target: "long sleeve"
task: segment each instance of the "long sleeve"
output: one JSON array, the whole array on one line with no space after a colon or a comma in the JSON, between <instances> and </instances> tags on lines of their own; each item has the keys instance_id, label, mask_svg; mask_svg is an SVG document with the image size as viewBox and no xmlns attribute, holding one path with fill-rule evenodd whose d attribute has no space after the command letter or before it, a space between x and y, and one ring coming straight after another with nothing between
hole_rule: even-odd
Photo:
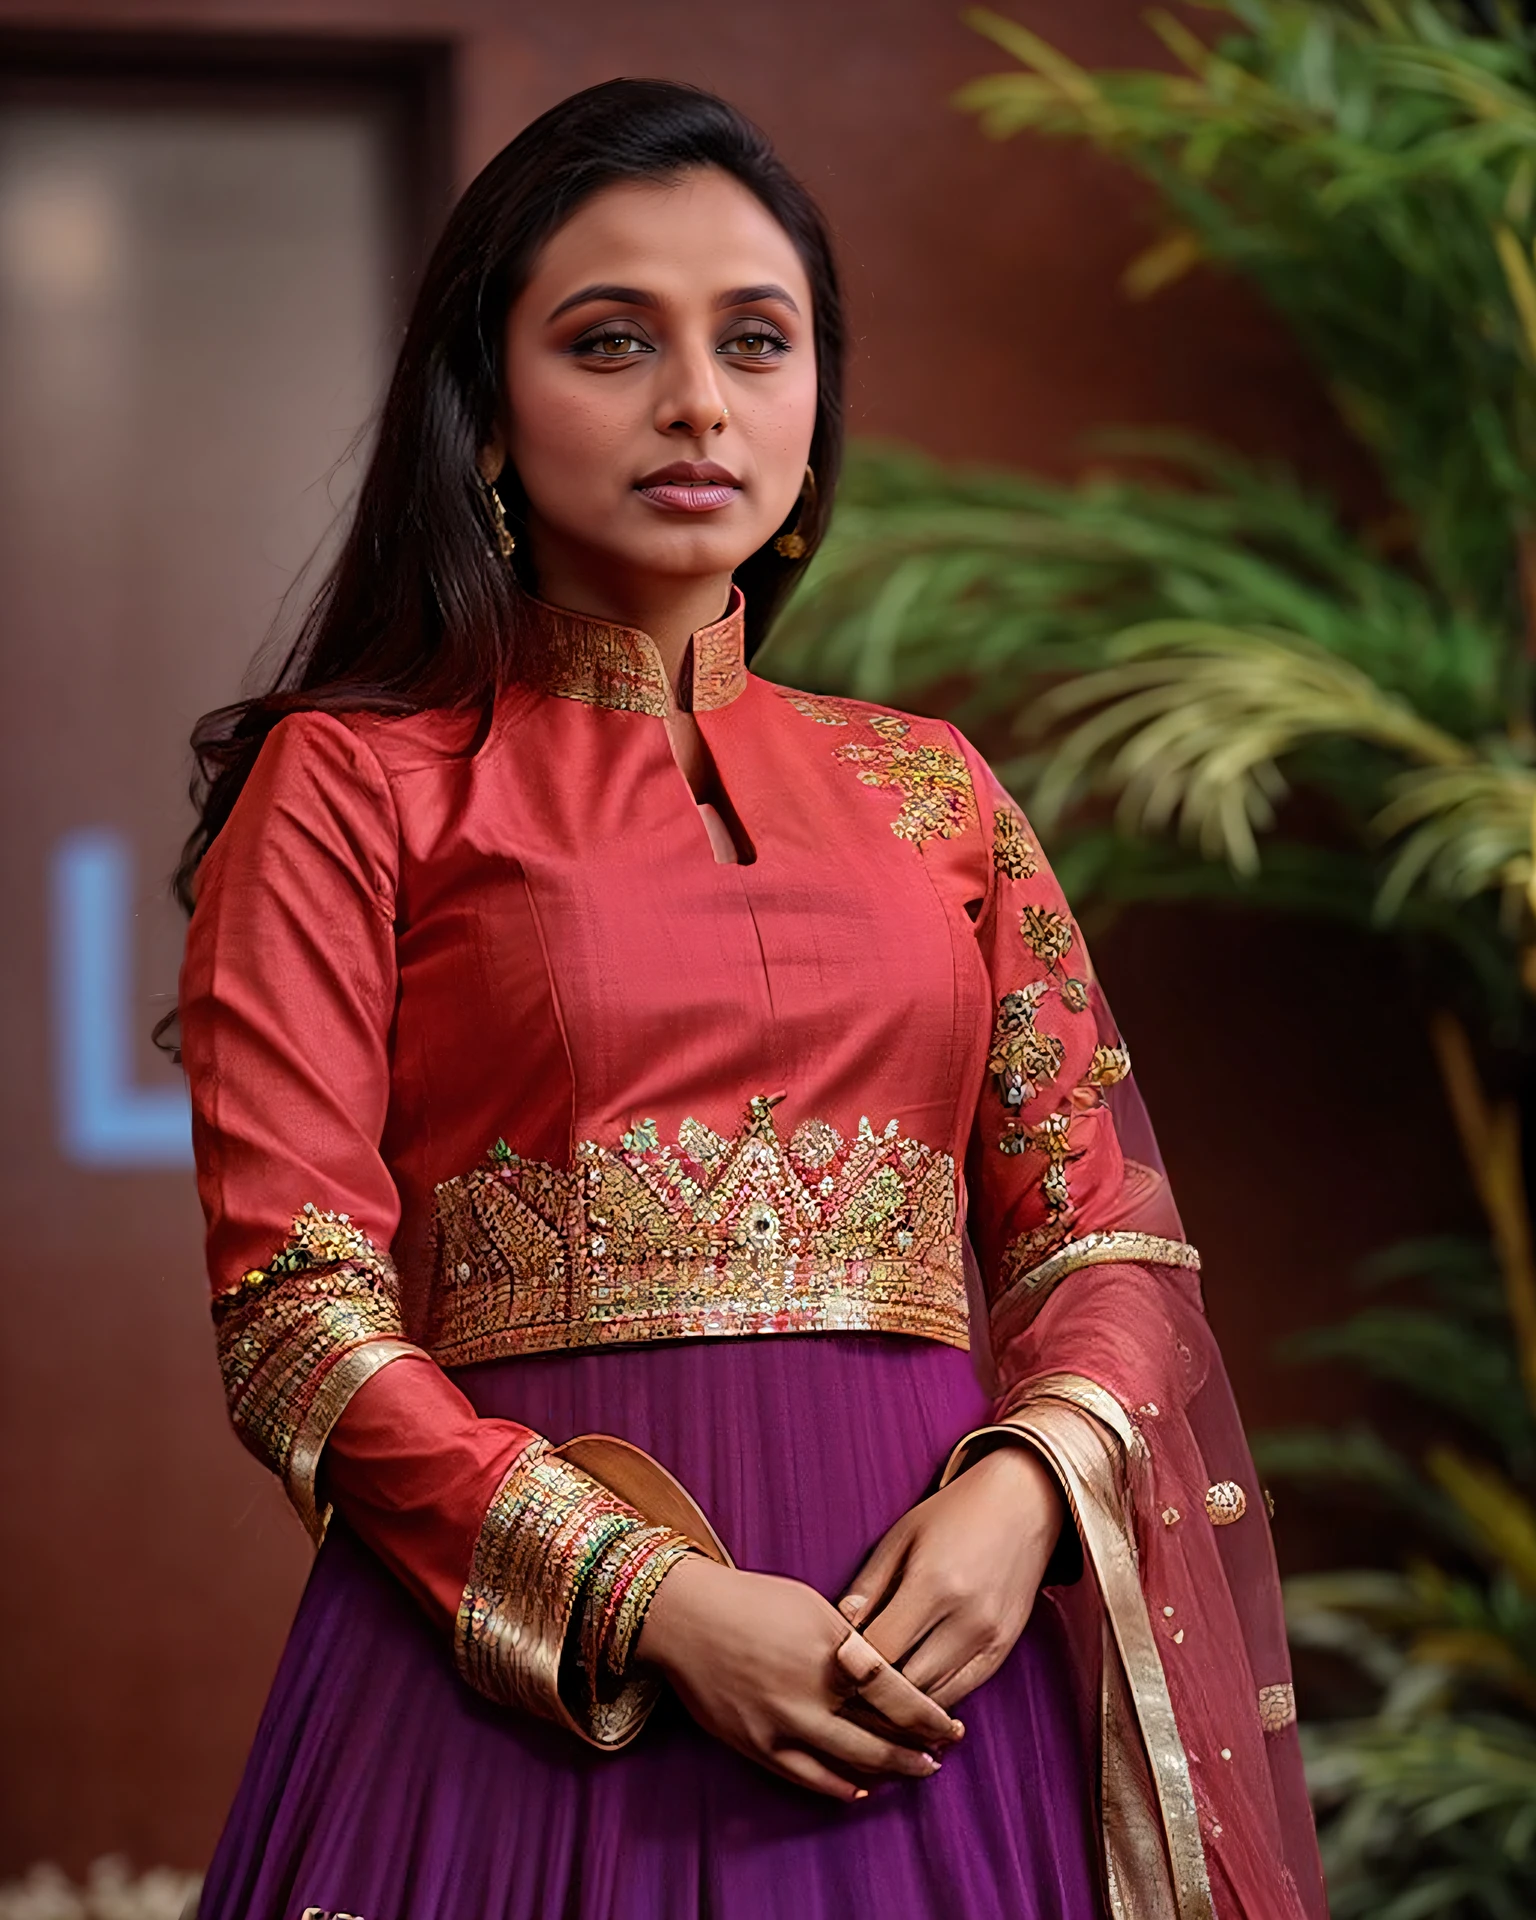
<instances>
[{"instance_id":1,"label":"long sleeve","mask_svg":"<svg viewBox=\"0 0 1536 1920\"><path fill-rule=\"evenodd\" d=\"M1005 1412L1033 1365L1025 1335L1062 1281L1084 1267L1110 1263L1197 1268L1199 1258L1183 1238L1162 1173L1126 1151L1111 1092L1130 1075L1130 1054L1112 1025L1078 926L1022 815L979 760L974 770L991 852L975 935L989 975L994 1011L990 1050L967 1153L970 1229L986 1285L991 1342Z\"/></svg>"},{"instance_id":2,"label":"long sleeve","mask_svg":"<svg viewBox=\"0 0 1536 1920\"><path fill-rule=\"evenodd\" d=\"M512 1421L484 1419L407 1333L392 1253L401 1207L381 1146L390 1099L390 1047L397 992L395 926L400 838L390 782L355 731L328 715L293 715L275 727L227 824L204 863L181 981L180 1012L220 1359L233 1425L246 1447L281 1477L294 1506L317 1541L326 1527L320 1477L352 1526L454 1638L461 1671L481 1690L612 1745L639 1728L647 1691L624 1683L623 1667L638 1630L637 1606L688 1545L557 1455L538 1434ZM595 1605L620 1637L591 1641L582 1698L562 1697L561 1666L568 1639ZM617 1591L634 1597L627 1613L606 1604Z\"/></svg>"},{"instance_id":3,"label":"long sleeve","mask_svg":"<svg viewBox=\"0 0 1536 1920\"><path fill-rule=\"evenodd\" d=\"M1200 1301L1198 1252L1185 1241L1122 1041L1095 980L1080 932L1023 816L976 755L971 759L990 867L974 929L993 993L994 1028L967 1154L970 1228L983 1278L997 1397L992 1426L961 1440L945 1474L961 1471L983 1438L1012 1432L1049 1461L1065 1491L1093 1579L1071 1600L1081 1658L1101 1666L1101 1774L1107 1871L1112 1889L1147 1889L1160 1862L1170 1910L1187 1917L1239 1911L1292 1920L1324 1909L1296 1742L1294 1703L1272 1544L1237 1411ZM1243 1906L1234 1888L1270 1888L1259 1906Z\"/></svg>"}]
</instances>

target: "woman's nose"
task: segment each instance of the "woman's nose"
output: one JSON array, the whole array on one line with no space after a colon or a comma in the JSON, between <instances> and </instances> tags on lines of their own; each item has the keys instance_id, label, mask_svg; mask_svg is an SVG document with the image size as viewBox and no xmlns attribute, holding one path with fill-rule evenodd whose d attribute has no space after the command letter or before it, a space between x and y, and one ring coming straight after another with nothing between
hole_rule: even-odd
<instances>
[{"instance_id":1,"label":"woman's nose","mask_svg":"<svg viewBox=\"0 0 1536 1920\"><path fill-rule=\"evenodd\" d=\"M728 412L718 378L718 364L712 351L687 354L674 359L670 370L673 376L658 397L655 425L662 432L686 432L692 437L701 439L713 429L723 425Z\"/></svg>"}]
</instances>

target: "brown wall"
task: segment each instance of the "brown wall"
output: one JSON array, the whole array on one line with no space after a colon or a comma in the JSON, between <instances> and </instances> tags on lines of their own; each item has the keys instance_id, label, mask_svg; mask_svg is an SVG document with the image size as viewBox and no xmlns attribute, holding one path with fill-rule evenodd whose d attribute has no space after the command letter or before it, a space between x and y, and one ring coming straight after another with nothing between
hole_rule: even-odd
<instances>
[{"instance_id":1,"label":"brown wall","mask_svg":"<svg viewBox=\"0 0 1536 1920\"><path fill-rule=\"evenodd\" d=\"M461 182L534 113L578 86L625 71L690 79L723 91L759 118L828 206L841 239L858 336L853 430L907 438L940 454L1067 472L1080 462L1079 436L1102 423L1179 423L1285 459L1366 502L1372 482L1283 337L1235 289L1197 280L1142 308L1116 292L1118 269L1151 232L1145 197L1107 162L1073 150L990 145L944 103L958 83L1002 63L937 0L778 0L774 7L725 9L690 0L608 9L472 0L196 0L24 6L0 0L0 25L91 30L441 38L452 52L452 164ZM0 1873L47 1854L73 1865L112 1846L149 1860L199 1865L218 1829L302 1576L306 1553L274 1494L222 1429L184 1175L74 1175L51 1188L49 1205L70 1215L29 1240L28 1197L12 1189L1 1338L11 1546L3 1614L9 1633ZM1333 1312L1353 1259L1387 1239L1456 1222L1467 1205L1417 1025L1375 951L1290 929L1163 912L1122 925L1099 954L1209 1270L1209 1299L1250 1418L1265 1420L1325 1404L1326 1392L1271 1369L1267 1353L1279 1331ZM1135 0L1022 0L1016 15L1089 62L1156 59ZM86 1252L85 1216L111 1220L113 1270Z\"/></svg>"}]
</instances>

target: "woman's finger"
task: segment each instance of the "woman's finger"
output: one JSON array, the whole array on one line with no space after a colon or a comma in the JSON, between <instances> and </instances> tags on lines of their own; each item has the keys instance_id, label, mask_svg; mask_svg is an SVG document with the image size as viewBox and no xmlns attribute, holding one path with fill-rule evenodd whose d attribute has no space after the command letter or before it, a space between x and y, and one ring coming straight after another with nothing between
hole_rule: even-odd
<instances>
[{"instance_id":1,"label":"woman's finger","mask_svg":"<svg viewBox=\"0 0 1536 1920\"><path fill-rule=\"evenodd\" d=\"M759 1757L764 1765L782 1777L821 1795L845 1802L851 1802L868 1798L868 1789L839 1775L814 1755L799 1748L789 1747Z\"/></svg>"},{"instance_id":2,"label":"woman's finger","mask_svg":"<svg viewBox=\"0 0 1536 1920\"><path fill-rule=\"evenodd\" d=\"M951 1709L990 1678L1002 1663L1002 1659L994 1652L985 1652L975 1656L935 1687L933 1697L947 1710Z\"/></svg>"},{"instance_id":3,"label":"woman's finger","mask_svg":"<svg viewBox=\"0 0 1536 1920\"><path fill-rule=\"evenodd\" d=\"M839 1715L827 1714L806 1727L800 1735L805 1744L840 1770L845 1769L864 1776L930 1777L939 1771L940 1762L924 1750L908 1747Z\"/></svg>"},{"instance_id":4,"label":"woman's finger","mask_svg":"<svg viewBox=\"0 0 1536 1920\"><path fill-rule=\"evenodd\" d=\"M1014 1637L986 1632L959 1616L943 1622L903 1665L902 1673L925 1693L947 1709L985 1681L1000 1667L1014 1643Z\"/></svg>"},{"instance_id":5,"label":"woman's finger","mask_svg":"<svg viewBox=\"0 0 1536 1920\"><path fill-rule=\"evenodd\" d=\"M922 1640L902 1663L900 1672L927 1696L937 1698L941 1687L985 1649L980 1646L974 1628L968 1627L961 1616L951 1616L941 1622Z\"/></svg>"},{"instance_id":6,"label":"woman's finger","mask_svg":"<svg viewBox=\"0 0 1536 1920\"><path fill-rule=\"evenodd\" d=\"M862 1626L873 1611L879 1607L898 1578L905 1553L907 1536L906 1530L898 1525L885 1535L855 1576L847 1591L837 1604L839 1612L855 1626Z\"/></svg>"},{"instance_id":7,"label":"woman's finger","mask_svg":"<svg viewBox=\"0 0 1536 1920\"><path fill-rule=\"evenodd\" d=\"M879 1609L864 1620L861 1632L869 1644L892 1665L905 1671L913 1651L939 1626L948 1609L928 1588L928 1583L915 1575L909 1561L900 1581Z\"/></svg>"},{"instance_id":8,"label":"woman's finger","mask_svg":"<svg viewBox=\"0 0 1536 1920\"><path fill-rule=\"evenodd\" d=\"M837 1651L837 1665L862 1702L883 1716L896 1729L913 1736L926 1745L961 1738L964 1728L894 1667L859 1632L852 1630Z\"/></svg>"}]
</instances>

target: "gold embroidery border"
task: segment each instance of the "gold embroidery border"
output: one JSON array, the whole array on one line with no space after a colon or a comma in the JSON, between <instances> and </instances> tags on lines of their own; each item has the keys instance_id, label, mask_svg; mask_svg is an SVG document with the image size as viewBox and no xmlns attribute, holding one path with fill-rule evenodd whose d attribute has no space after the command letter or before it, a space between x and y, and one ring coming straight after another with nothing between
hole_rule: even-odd
<instances>
[{"instance_id":1,"label":"gold embroidery border","mask_svg":"<svg viewBox=\"0 0 1536 1920\"><path fill-rule=\"evenodd\" d=\"M490 1700L550 1720L594 1744L620 1745L638 1731L660 1688L640 1682L615 1704L612 1739L602 1743L570 1713L559 1689L560 1668L580 1584L572 1572L583 1551L603 1543L595 1530L622 1507L578 1469L550 1456L549 1442L537 1437L518 1454L491 1500L475 1544L455 1626L455 1658L461 1677Z\"/></svg>"},{"instance_id":2,"label":"gold embroidery border","mask_svg":"<svg viewBox=\"0 0 1536 1920\"><path fill-rule=\"evenodd\" d=\"M413 1357L431 1360L424 1350L406 1340L386 1337L346 1351L327 1369L296 1431L283 1471L284 1489L316 1547L323 1543L332 1511L329 1502L321 1509L318 1494L318 1472L324 1447L354 1395L375 1374L398 1359Z\"/></svg>"},{"instance_id":3,"label":"gold embroidery border","mask_svg":"<svg viewBox=\"0 0 1536 1920\"><path fill-rule=\"evenodd\" d=\"M1047 1258L1007 1284L991 1308L991 1318L1011 1320L1025 1307L1031 1319L1055 1287L1072 1272L1092 1265L1129 1263L1171 1266L1199 1272L1202 1258L1193 1244L1135 1231L1118 1230L1090 1233L1065 1244ZM1007 1273L1009 1249L1004 1249L1002 1271Z\"/></svg>"},{"instance_id":4,"label":"gold embroidery border","mask_svg":"<svg viewBox=\"0 0 1536 1920\"><path fill-rule=\"evenodd\" d=\"M654 641L644 631L608 623L528 597L526 603L531 608L540 651L534 658L518 661L517 679L542 692L601 708L665 718L671 708L668 680ZM684 690L688 711L711 711L732 703L747 686L744 656L744 597L734 585L727 610L720 620L695 632L691 639L692 667L690 687Z\"/></svg>"},{"instance_id":5,"label":"gold embroidery border","mask_svg":"<svg viewBox=\"0 0 1536 1920\"><path fill-rule=\"evenodd\" d=\"M661 1694L656 1674L627 1670L649 1606L666 1574L691 1552L727 1559L701 1514L708 1545L651 1518L536 1435L506 1470L481 1523L452 1636L454 1661L467 1684L498 1704L543 1717L606 1752L633 1741ZM628 1478L661 1483L692 1503L649 1456L601 1434L588 1434L578 1445L611 1459L614 1446L628 1456ZM566 1700L560 1674L579 1614L583 1681Z\"/></svg>"},{"instance_id":6,"label":"gold embroidery border","mask_svg":"<svg viewBox=\"0 0 1536 1920\"><path fill-rule=\"evenodd\" d=\"M1123 1493L1124 1461L1145 1451L1130 1415L1106 1389L1082 1376L1055 1373L1028 1382L1004 1419L964 1437L951 1454L941 1485L963 1469L971 1445L986 1434L1021 1434L1037 1447L1056 1472L1096 1576L1118 1662L1106 1662L1106 1687L1123 1682L1129 1693L1160 1811L1166 1857L1160 1864L1171 1880L1162 1893L1167 1911L1179 1920L1216 1920L1192 1780L1137 1567L1136 1551ZM1101 1832L1115 1920L1135 1920L1153 1908L1146 1851L1119 1823L1106 1818ZM1106 1744L1103 1760L1106 1782L1123 1782L1136 1756ZM1113 1697L1105 1695L1103 1726L1114 1737ZM1124 1795L1116 1795L1113 1809L1123 1812ZM1127 1899L1124 1888L1135 1888L1137 1900Z\"/></svg>"},{"instance_id":7,"label":"gold embroidery border","mask_svg":"<svg viewBox=\"0 0 1536 1920\"><path fill-rule=\"evenodd\" d=\"M316 1481L324 1445L355 1392L385 1363L423 1350L404 1338L394 1265L344 1212L330 1212L307 1201L294 1217L289 1239L265 1267L252 1269L211 1300L222 1379L232 1425L246 1447L276 1473L316 1546L322 1541L330 1513L320 1507Z\"/></svg>"},{"instance_id":8,"label":"gold embroidery border","mask_svg":"<svg viewBox=\"0 0 1536 1920\"><path fill-rule=\"evenodd\" d=\"M970 1333L957 1213L956 1168L949 1153L899 1133L895 1119L877 1133L865 1116L849 1137L822 1119L804 1119L784 1141L773 1124L773 1100L757 1095L735 1134L726 1137L687 1118L676 1145L661 1143L652 1119L630 1128L617 1149L579 1141L569 1170L522 1158L499 1141L481 1166L437 1185L431 1259L435 1278L428 1351L444 1367L570 1348L782 1333L876 1332L909 1335L968 1349ZM868 1211L893 1180L901 1184L899 1204Z\"/></svg>"}]
</instances>

